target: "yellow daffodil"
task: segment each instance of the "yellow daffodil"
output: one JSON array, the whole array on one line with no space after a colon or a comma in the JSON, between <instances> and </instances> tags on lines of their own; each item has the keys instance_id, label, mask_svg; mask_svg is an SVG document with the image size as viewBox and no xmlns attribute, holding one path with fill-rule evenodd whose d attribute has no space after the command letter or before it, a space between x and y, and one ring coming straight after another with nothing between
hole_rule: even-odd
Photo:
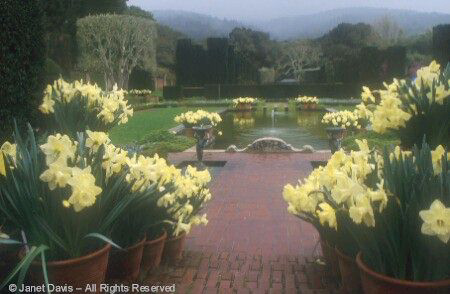
<instances>
[{"instance_id":1,"label":"yellow daffodil","mask_svg":"<svg viewBox=\"0 0 450 294\"><path fill-rule=\"evenodd\" d=\"M127 151L118 148L111 144L107 144L106 146L105 144L105 153L104 153L102 165L103 169L105 169L106 173L106 177L108 178L112 175L121 171L123 166L125 166L128 160L127 153L128 155Z\"/></svg>"},{"instance_id":2,"label":"yellow daffodil","mask_svg":"<svg viewBox=\"0 0 450 294\"><path fill-rule=\"evenodd\" d=\"M423 222L424 222L421 227L421 232L426 235L437 236L442 242L447 243L450 238L450 208L445 207L445 205L439 200L437 199L432 202L430 209L420 211L419 215Z\"/></svg>"},{"instance_id":3,"label":"yellow daffodil","mask_svg":"<svg viewBox=\"0 0 450 294\"><path fill-rule=\"evenodd\" d=\"M0 175L5 176L6 176L6 169L5 165L4 158L3 154L0 151Z\"/></svg>"},{"instance_id":4,"label":"yellow daffodil","mask_svg":"<svg viewBox=\"0 0 450 294\"><path fill-rule=\"evenodd\" d=\"M15 160L16 158L16 144L11 144L10 142L6 141L1 147L0 149L4 154L9 156Z\"/></svg>"},{"instance_id":5,"label":"yellow daffodil","mask_svg":"<svg viewBox=\"0 0 450 294\"><path fill-rule=\"evenodd\" d=\"M364 86L363 87L363 91L361 95L362 100L365 102L375 102L375 98L374 96L368 87Z\"/></svg>"},{"instance_id":6,"label":"yellow daffodil","mask_svg":"<svg viewBox=\"0 0 450 294\"><path fill-rule=\"evenodd\" d=\"M326 222L330 228L335 228L333 229L337 230L337 225L335 211L328 203L324 202L323 202L318 205L320 209L319 208L316 212L319 218L320 222L323 226Z\"/></svg>"},{"instance_id":7,"label":"yellow daffodil","mask_svg":"<svg viewBox=\"0 0 450 294\"><path fill-rule=\"evenodd\" d=\"M57 161L61 161L64 165L67 161L68 158L73 159L75 155L76 148L76 144L66 135L57 134L55 135L50 135L47 139L47 143L40 146L41 150L43 151L46 156L46 162L48 165Z\"/></svg>"},{"instance_id":8,"label":"yellow daffodil","mask_svg":"<svg viewBox=\"0 0 450 294\"><path fill-rule=\"evenodd\" d=\"M441 145L440 145L433 151L431 151L432 161L433 166L434 174L440 174L442 171L442 159L445 154L445 150L443 146Z\"/></svg>"},{"instance_id":9,"label":"yellow daffodil","mask_svg":"<svg viewBox=\"0 0 450 294\"><path fill-rule=\"evenodd\" d=\"M93 132L89 130L86 131L88 137L86 140L86 146L90 149L92 153L96 153L101 145L107 144L111 141L110 140L107 134L103 132Z\"/></svg>"},{"instance_id":10,"label":"yellow daffodil","mask_svg":"<svg viewBox=\"0 0 450 294\"><path fill-rule=\"evenodd\" d=\"M363 223L367 226L369 227L373 227L375 226L375 222L373 210L369 199L363 195L359 196L361 197L354 197L355 201L354 205L350 206L349 210L349 215L352 220L357 224L359 224Z\"/></svg>"},{"instance_id":11,"label":"yellow daffodil","mask_svg":"<svg viewBox=\"0 0 450 294\"><path fill-rule=\"evenodd\" d=\"M72 193L68 201L73 207L76 212L80 211L87 207L92 206L96 201L96 197L102 192L101 188L95 185L95 177L91 173L91 167L89 166L83 170L77 167L72 168L72 176L67 182L72 188Z\"/></svg>"},{"instance_id":12,"label":"yellow daffodil","mask_svg":"<svg viewBox=\"0 0 450 294\"><path fill-rule=\"evenodd\" d=\"M48 169L40 175L40 180L48 183L50 190L54 190L57 187L64 188L67 184L72 175L72 169L68 167L63 163L59 161L50 164Z\"/></svg>"}]
</instances>

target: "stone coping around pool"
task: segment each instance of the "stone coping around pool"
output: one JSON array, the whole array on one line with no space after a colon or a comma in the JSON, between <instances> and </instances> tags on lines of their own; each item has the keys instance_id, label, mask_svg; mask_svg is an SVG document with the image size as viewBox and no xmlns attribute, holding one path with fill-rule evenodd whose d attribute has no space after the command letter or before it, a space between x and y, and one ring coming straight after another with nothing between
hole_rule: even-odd
<instances>
[{"instance_id":1,"label":"stone coping around pool","mask_svg":"<svg viewBox=\"0 0 450 294\"><path fill-rule=\"evenodd\" d=\"M206 149L203 151L212 152L240 153L317 153L315 152L324 153L329 153L331 150L316 150L310 145L305 145L300 149L295 148L290 144L279 138L271 137L263 137L256 140L244 148L240 149L235 145L230 145L226 150L222 149ZM195 145L183 151L184 152L195 152L196 150Z\"/></svg>"},{"instance_id":2,"label":"stone coping around pool","mask_svg":"<svg viewBox=\"0 0 450 294\"><path fill-rule=\"evenodd\" d=\"M302 149L295 149L292 145L287 143L283 140L279 138L271 137L263 137L256 140L243 149L239 149L234 145L229 146L226 150L226 152L237 152L260 153L269 153L288 152L311 153L315 151L313 147L309 145L304 145Z\"/></svg>"}]
</instances>

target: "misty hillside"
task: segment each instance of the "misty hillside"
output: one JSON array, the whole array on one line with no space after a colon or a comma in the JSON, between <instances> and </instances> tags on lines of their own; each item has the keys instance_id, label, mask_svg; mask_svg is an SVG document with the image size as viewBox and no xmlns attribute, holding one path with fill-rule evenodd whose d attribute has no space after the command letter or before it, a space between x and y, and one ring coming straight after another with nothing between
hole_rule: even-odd
<instances>
[{"instance_id":1,"label":"misty hillside","mask_svg":"<svg viewBox=\"0 0 450 294\"><path fill-rule=\"evenodd\" d=\"M347 9L340 9L332 10L315 14L292 17L285 17L257 23L256 26L264 31L268 31L274 39L288 39L302 37L317 37L322 35L327 32L340 23L344 22L351 23L365 22L371 24L378 21L384 16L388 16L400 26L406 35L411 35L423 33L437 24L446 23L450 23L450 14L429 13L419 12L408 10L400 10L377 8L351 8Z\"/></svg>"},{"instance_id":2,"label":"misty hillside","mask_svg":"<svg viewBox=\"0 0 450 294\"><path fill-rule=\"evenodd\" d=\"M450 14L431 13L419 12L408 10L387 9L379 8L349 8L347 9L338 9L322 12L315 14L279 18L250 23L246 23L218 18L196 13L181 11L164 10L162 11L153 11L155 17L157 21L174 29L181 32L190 37L196 39L202 39L212 36L227 36L234 27L244 26L267 32L269 32L272 38L282 40L309 37L318 37L327 32L340 23L344 22L351 23L363 22L372 24L387 15L396 22L403 30L406 35L412 35L425 32L437 24L446 23L450 23Z\"/></svg>"},{"instance_id":3,"label":"misty hillside","mask_svg":"<svg viewBox=\"0 0 450 294\"><path fill-rule=\"evenodd\" d=\"M243 26L248 26L236 21L228 20L192 12L168 10L151 11L158 22L184 34L189 37L195 39L204 39L213 36L217 36L226 37L231 32L233 28Z\"/></svg>"}]
</instances>

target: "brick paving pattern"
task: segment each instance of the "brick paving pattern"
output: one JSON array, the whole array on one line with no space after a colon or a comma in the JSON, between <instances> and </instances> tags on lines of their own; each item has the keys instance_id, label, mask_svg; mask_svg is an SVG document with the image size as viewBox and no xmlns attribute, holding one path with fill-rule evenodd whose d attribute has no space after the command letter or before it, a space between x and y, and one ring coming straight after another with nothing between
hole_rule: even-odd
<instances>
[{"instance_id":1,"label":"brick paving pattern","mask_svg":"<svg viewBox=\"0 0 450 294\"><path fill-rule=\"evenodd\" d=\"M287 183L295 184L297 180L306 177L312 170L310 160L325 160L330 157L329 153L302 154L298 153L280 154L256 154L207 152L204 157L204 161L226 161L226 165L215 175L211 185L212 199L205 209L209 220L209 225L194 228L187 238L183 259L175 267L161 267L144 281L149 284L177 284L177 293L312 293L321 294L338 292L336 282L330 277L324 266L314 262L321 249L317 249L318 234L311 225L287 213L286 204L282 197L282 188ZM175 164L195 159L195 153L185 153L170 154L169 160Z\"/></svg>"}]
</instances>

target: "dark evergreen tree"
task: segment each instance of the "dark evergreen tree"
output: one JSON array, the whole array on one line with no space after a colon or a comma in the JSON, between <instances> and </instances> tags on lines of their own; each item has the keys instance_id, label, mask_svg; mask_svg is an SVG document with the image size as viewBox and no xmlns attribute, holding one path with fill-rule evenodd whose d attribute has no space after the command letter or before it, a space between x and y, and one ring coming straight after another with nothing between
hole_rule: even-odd
<instances>
[{"instance_id":1,"label":"dark evergreen tree","mask_svg":"<svg viewBox=\"0 0 450 294\"><path fill-rule=\"evenodd\" d=\"M33 113L37 108L42 92L42 73L45 59L44 24L44 13L41 1L32 1L0 0L0 102L0 120L2 123L0 127L0 134L2 137L11 135L12 120L14 118L21 124L27 122L31 122Z\"/></svg>"}]
</instances>

